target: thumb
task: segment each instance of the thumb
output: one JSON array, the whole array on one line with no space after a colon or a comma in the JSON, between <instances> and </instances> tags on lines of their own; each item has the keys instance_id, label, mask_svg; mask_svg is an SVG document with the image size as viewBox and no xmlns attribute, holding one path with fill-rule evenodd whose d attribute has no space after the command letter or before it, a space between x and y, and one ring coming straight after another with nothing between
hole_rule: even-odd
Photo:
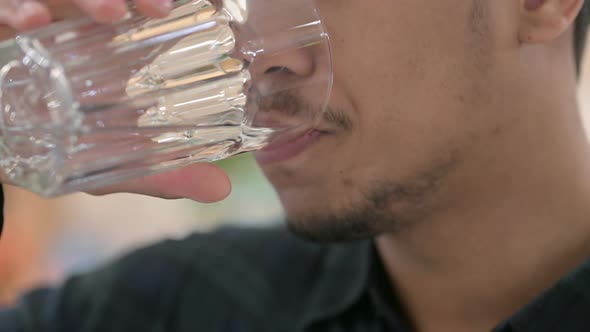
<instances>
[{"instance_id":1,"label":"thumb","mask_svg":"<svg viewBox=\"0 0 590 332\"><path fill-rule=\"evenodd\" d=\"M122 192L140 194L170 199L186 198L205 203L210 203L222 200L228 196L231 190L231 184L227 175L223 170L214 164L206 163L198 163L183 168L128 181L123 183L89 192L95 195L103 195L113 193Z\"/></svg>"}]
</instances>

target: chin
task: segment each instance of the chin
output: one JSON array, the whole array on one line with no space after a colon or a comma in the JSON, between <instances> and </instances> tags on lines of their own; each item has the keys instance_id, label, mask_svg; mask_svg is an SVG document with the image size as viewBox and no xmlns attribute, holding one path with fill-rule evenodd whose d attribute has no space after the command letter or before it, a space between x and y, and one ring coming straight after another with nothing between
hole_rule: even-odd
<instances>
[{"instance_id":1,"label":"chin","mask_svg":"<svg viewBox=\"0 0 590 332\"><path fill-rule=\"evenodd\" d=\"M284 187L276 186L275 189L277 192L286 214L290 217L296 217L309 214L316 214L321 211L326 211L331 202L328 195L322 194L317 188L313 188L313 186L299 187Z\"/></svg>"},{"instance_id":2,"label":"chin","mask_svg":"<svg viewBox=\"0 0 590 332\"><path fill-rule=\"evenodd\" d=\"M362 216L354 214L350 215L344 213L343 215L331 214L325 211L315 211L318 213L313 212L287 215L287 225L290 231L299 237L305 240L322 243L337 243L370 239L375 237L378 233L370 219L366 220Z\"/></svg>"}]
</instances>

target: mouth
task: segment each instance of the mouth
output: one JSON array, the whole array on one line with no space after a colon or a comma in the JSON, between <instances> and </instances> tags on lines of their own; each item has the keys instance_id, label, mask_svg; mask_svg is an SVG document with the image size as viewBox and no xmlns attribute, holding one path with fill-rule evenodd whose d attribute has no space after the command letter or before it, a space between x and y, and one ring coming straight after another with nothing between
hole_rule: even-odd
<instances>
[{"instance_id":1,"label":"mouth","mask_svg":"<svg viewBox=\"0 0 590 332\"><path fill-rule=\"evenodd\" d=\"M273 143L254 153L255 157L259 164L267 165L286 161L299 155L316 143L324 136L329 135L329 132L316 129L311 129L291 139L284 141L278 141Z\"/></svg>"}]
</instances>

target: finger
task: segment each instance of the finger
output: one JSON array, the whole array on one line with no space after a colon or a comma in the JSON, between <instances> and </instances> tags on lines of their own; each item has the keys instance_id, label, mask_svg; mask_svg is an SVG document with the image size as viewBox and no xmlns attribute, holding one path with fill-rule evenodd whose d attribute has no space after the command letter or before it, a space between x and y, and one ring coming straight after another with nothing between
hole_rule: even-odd
<instances>
[{"instance_id":1,"label":"finger","mask_svg":"<svg viewBox=\"0 0 590 332\"><path fill-rule=\"evenodd\" d=\"M140 194L170 199L186 198L205 203L210 203L222 200L228 196L231 190L231 184L227 175L224 171L217 166L207 163L199 163L184 168L150 176L94 191L89 193L96 195L103 195L118 192L123 192Z\"/></svg>"},{"instance_id":2,"label":"finger","mask_svg":"<svg viewBox=\"0 0 590 332\"><path fill-rule=\"evenodd\" d=\"M138 11L143 14L147 16L154 17L158 17L158 18L167 16L170 12L172 8L172 0L135 0L134 2L136 5Z\"/></svg>"},{"instance_id":3,"label":"finger","mask_svg":"<svg viewBox=\"0 0 590 332\"><path fill-rule=\"evenodd\" d=\"M13 37L15 33L15 30L7 26L4 26L0 25L0 41Z\"/></svg>"},{"instance_id":4,"label":"finger","mask_svg":"<svg viewBox=\"0 0 590 332\"><path fill-rule=\"evenodd\" d=\"M73 2L81 8L85 12L96 20L100 22L107 23L111 23L119 20L123 18L127 12L127 6L125 0L73 0Z\"/></svg>"},{"instance_id":5,"label":"finger","mask_svg":"<svg viewBox=\"0 0 590 332\"><path fill-rule=\"evenodd\" d=\"M0 23L4 24L16 30L28 30L48 24L51 22L51 15L46 6L36 1L29 0L22 2L10 2L2 7L0 10Z\"/></svg>"},{"instance_id":6,"label":"finger","mask_svg":"<svg viewBox=\"0 0 590 332\"><path fill-rule=\"evenodd\" d=\"M0 23L3 25L7 26L12 27L12 23L16 12L16 7L14 6L9 6L3 5L0 9Z\"/></svg>"},{"instance_id":7,"label":"finger","mask_svg":"<svg viewBox=\"0 0 590 332\"><path fill-rule=\"evenodd\" d=\"M71 4L71 2L59 1L61 2L52 1L48 1L47 6L51 13L52 17L54 21L61 21L65 19L78 17L86 15L79 7Z\"/></svg>"}]
</instances>

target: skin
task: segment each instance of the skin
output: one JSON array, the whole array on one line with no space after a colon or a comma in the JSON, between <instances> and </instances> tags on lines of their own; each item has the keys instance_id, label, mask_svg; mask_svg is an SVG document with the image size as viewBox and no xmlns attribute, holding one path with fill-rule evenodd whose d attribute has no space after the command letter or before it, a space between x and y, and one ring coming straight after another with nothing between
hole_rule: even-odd
<instances>
[{"instance_id":1,"label":"skin","mask_svg":"<svg viewBox=\"0 0 590 332\"><path fill-rule=\"evenodd\" d=\"M489 331L590 256L590 223L588 219L590 192L590 164L587 142L576 103L576 77L573 53L572 23L582 5L582 0L407 1L369 0L317 0L333 42L335 84L327 119L346 118L347 128L326 119L319 127L329 132L300 155L280 163L261 164L279 194L294 232L317 241L346 241L358 238L375 238L382 260L413 324L417 331Z\"/></svg>"},{"instance_id":2,"label":"skin","mask_svg":"<svg viewBox=\"0 0 590 332\"><path fill-rule=\"evenodd\" d=\"M320 0L316 1L331 37L334 57L334 88L327 114L320 126L325 133L302 153L284 161L260 164L277 191L286 211L292 231L318 241L344 241L360 238L376 238L377 249L414 327L419 331L488 331L590 256L590 204L590 156L576 101L576 74L573 56L572 24L584 0L430 0L408 1L372 0ZM173 176L162 175L155 189L172 192L184 184L169 182ZM306 62L284 56L283 62L267 65L288 68L291 75L300 75L300 70L289 64ZM29 27L28 21L13 22L2 5L4 23L14 28ZM91 1L80 7L104 21L117 16L101 15L108 9L88 10ZM192 170L192 176L219 174L217 169ZM145 180L136 183L131 191L148 193ZM301 105L314 103L303 99Z\"/></svg>"}]
</instances>

